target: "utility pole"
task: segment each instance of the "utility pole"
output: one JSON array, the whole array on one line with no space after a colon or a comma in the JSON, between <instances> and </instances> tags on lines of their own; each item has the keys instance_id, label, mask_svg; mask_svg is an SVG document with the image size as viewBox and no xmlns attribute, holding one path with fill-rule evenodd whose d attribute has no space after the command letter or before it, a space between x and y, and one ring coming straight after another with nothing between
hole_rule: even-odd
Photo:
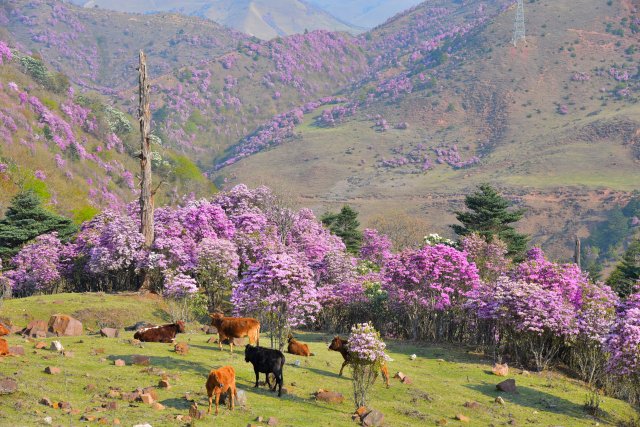
<instances>
[{"instance_id":1,"label":"utility pole","mask_svg":"<svg viewBox=\"0 0 640 427\"><path fill-rule=\"evenodd\" d=\"M146 56L142 50L139 53L139 118L141 138L140 167L141 167L140 201L140 206L141 224L140 231L144 237L144 245L147 250L151 248L154 240L154 193L151 189L152 181L151 159L150 138L149 140L151 118L149 92L150 86L148 79L146 64ZM149 272L145 270L142 273L142 290L150 290L151 285Z\"/></svg>"},{"instance_id":2,"label":"utility pole","mask_svg":"<svg viewBox=\"0 0 640 427\"><path fill-rule=\"evenodd\" d=\"M581 268L581 243L580 238L576 235L575 241L574 260L575 264L580 268Z\"/></svg>"},{"instance_id":3,"label":"utility pole","mask_svg":"<svg viewBox=\"0 0 640 427\"><path fill-rule=\"evenodd\" d=\"M513 37L512 42L516 47L519 40L523 40L526 44L525 24L524 13L524 0L518 0L517 5L516 15L514 27L514 33Z\"/></svg>"}]
</instances>

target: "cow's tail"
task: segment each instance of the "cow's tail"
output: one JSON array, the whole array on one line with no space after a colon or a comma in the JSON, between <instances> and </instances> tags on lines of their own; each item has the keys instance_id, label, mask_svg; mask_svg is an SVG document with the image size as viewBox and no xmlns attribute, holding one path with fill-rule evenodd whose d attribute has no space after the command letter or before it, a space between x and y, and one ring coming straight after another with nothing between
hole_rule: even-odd
<instances>
[{"instance_id":1,"label":"cow's tail","mask_svg":"<svg viewBox=\"0 0 640 427\"><path fill-rule=\"evenodd\" d=\"M256 346L259 346L260 330L260 325L259 323L256 330L255 343L256 341Z\"/></svg>"}]
</instances>

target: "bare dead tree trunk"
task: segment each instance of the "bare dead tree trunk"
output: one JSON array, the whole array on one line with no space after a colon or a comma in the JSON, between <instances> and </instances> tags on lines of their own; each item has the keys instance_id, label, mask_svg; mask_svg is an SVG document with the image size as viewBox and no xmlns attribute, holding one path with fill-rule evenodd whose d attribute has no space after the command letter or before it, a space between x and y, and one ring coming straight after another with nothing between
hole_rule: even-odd
<instances>
[{"instance_id":1,"label":"bare dead tree trunk","mask_svg":"<svg viewBox=\"0 0 640 427\"><path fill-rule=\"evenodd\" d=\"M140 208L141 222L141 226L140 230L144 237L144 244L146 249L150 249L154 240L154 193L151 189L152 181L151 161L150 138L149 140L151 118L149 92L150 86L147 73L146 64L146 56L141 49L139 56L139 118L141 138L141 151L140 155L141 177ZM150 290L151 285L149 272L146 270L142 270L142 290Z\"/></svg>"},{"instance_id":2,"label":"bare dead tree trunk","mask_svg":"<svg viewBox=\"0 0 640 427\"><path fill-rule=\"evenodd\" d=\"M580 239L577 235L575 239L574 262L579 268L581 268L581 243Z\"/></svg>"}]
</instances>

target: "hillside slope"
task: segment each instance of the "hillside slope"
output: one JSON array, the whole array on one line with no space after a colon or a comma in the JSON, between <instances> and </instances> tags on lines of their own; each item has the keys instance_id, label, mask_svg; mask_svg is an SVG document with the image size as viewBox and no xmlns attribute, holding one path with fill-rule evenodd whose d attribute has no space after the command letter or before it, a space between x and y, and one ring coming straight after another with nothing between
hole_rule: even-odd
<instances>
[{"instance_id":1,"label":"hillside slope","mask_svg":"<svg viewBox=\"0 0 640 427\"><path fill-rule=\"evenodd\" d=\"M339 20L324 10L299 0L189 0L185 1L167 0L139 0L134 2L123 0L75 0L74 3L90 8L96 7L130 13L145 13L173 12L191 16L196 16L209 19L218 23L250 35L266 40L276 37L302 33L306 30L310 31L315 30L345 31L354 32L359 29Z\"/></svg>"},{"instance_id":2,"label":"hillside slope","mask_svg":"<svg viewBox=\"0 0 640 427\"><path fill-rule=\"evenodd\" d=\"M10 200L20 189L34 190L49 207L80 222L88 219L103 208L120 209L137 197L139 163L136 157L139 149L139 141L130 117L114 108L106 99L91 93L76 94L63 75L51 73L41 61L14 49L9 56L0 53L0 178L0 210L4 211ZM154 145L155 158L153 164L157 182L163 181L165 185L158 191L157 200L161 203L168 202L173 192L193 191L200 194L212 191L212 187L189 159L161 145ZM0 48L7 46L0 39Z\"/></svg>"},{"instance_id":3,"label":"hillside slope","mask_svg":"<svg viewBox=\"0 0 640 427\"><path fill-rule=\"evenodd\" d=\"M422 2L421 0L353 0L349 1L335 0L307 0L307 2L312 4L353 25L368 28L374 28L393 16Z\"/></svg>"},{"instance_id":4,"label":"hillside slope","mask_svg":"<svg viewBox=\"0 0 640 427\"><path fill-rule=\"evenodd\" d=\"M545 245L554 257L568 258L573 234L586 235L588 225L599 219L598 212L626 199L640 180L639 162L638 79L635 26L638 18L631 4L583 1L570 9L565 3L539 1L527 6L528 44L510 45L514 9L499 8L493 12L482 7L480 2L421 5L367 34L368 49L383 53L372 65L378 73L362 81L347 97L351 99L345 111L314 112L305 116L305 123L296 129L295 140L231 166L226 175L247 183L277 182L321 209L347 202L361 209L366 220L376 215L403 212L427 218L434 230L449 235L446 225L454 221L452 210L461 206L462 197L480 182L492 182L529 211L520 228L532 235L534 243ZM439 27L436 35L421 29Z\"/></svg>"}]
</instances>

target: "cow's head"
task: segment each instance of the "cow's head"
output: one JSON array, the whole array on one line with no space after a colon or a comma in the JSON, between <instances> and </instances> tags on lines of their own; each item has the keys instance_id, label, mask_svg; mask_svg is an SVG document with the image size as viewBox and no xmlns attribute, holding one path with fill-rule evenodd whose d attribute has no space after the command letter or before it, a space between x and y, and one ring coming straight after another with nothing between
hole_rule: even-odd
<instances>
[{"instance_id":1,"label":"cow's head","mask_svg":"<svg viewBox=\"0 0 640 427\"><path fill-rule=\"evenodd\" d=\"M290 333L289 332L287 339L287 340L289 343L294 340L294 338L292 334Z\"/></svg>"},{"instance_id":2,"label":"cow's head","mask_svg":"<svg viewBox=\"0 0 640 427\"><path fill-rule=\"evenodd\" d=\"M343 344L343 340L338 336L335 336L330 344L328 348L329 350L340 351L341 348Z\"/></svg>"},{"instance_id":3,"label":"cow's head","mask_svg":"<svg viewBox=\"0 0 640 427\"><path fill-rule=\"evenodd\" d=\"M210 313L209 316L212 320L211 326L215 326L217 322L218 324L220 321L220 320L224 318L224 314L221 312L213 312L215 313Z\"/></svg>"},{"instance_id":4,"label":"cow's head","mask_svg":"<svg viewBox=\"0 0 640 427\"><path fill-rule=\"evenodd\" d=\"M221 380L222 380L215 372L212 374L213 378L213 383L214 387L217 387L222 389L224 386L224 385Z\"/></svg>"},{"instance_id":5,"label":"cow's head","mask_svg":"<svg viewBox=\"0 0 640 427\"><path fill-rule=\"evenodd\" d=\"M180 333L184 333L185 331L185 322L181 320L180 320L176 322L177 327L177 331Z\"/></svg>"},{"instance_id":6,"label":"cow's head","mask_svg":"<svg viewBox=\"0 0 640 427\"><path fill-rule=\"evenodd\" d=\"M250 344L247 344L245 347L245 362L250 362L251 356L256 348Z\"/></svg>"}]
</instances>

